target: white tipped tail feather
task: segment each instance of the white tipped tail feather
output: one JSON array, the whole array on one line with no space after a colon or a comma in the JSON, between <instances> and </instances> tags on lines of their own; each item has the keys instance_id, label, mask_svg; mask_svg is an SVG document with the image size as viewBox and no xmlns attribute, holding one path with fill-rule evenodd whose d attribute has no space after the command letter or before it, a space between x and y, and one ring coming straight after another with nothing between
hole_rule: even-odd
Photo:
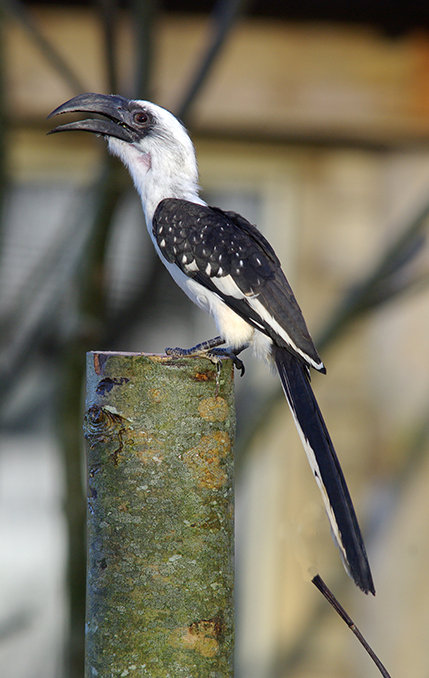
<instances>
[{"instance_id":1,"label":"white tipped tail feather","mask_svg":"<svg viewBox=\"0 0 429 678\"><path fill-rule=\"evenodd\" d=\"M310 384L308 368L286 349L274 346L272 350L274 358L285 394L317 483L320 488L334 539L337 544L346 569L361 589L366 593L370 592L376 594L363 541L351 499L337 456Z\"/></svg>"}]
</instances>

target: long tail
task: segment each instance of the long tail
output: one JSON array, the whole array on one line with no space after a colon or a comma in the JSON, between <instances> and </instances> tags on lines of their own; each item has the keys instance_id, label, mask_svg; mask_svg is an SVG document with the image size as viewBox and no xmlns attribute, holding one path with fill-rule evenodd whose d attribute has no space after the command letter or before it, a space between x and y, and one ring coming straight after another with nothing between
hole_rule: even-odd
<instances>
[{"instance_id":1,"label":"long tail","mask_svg":"<svg viewBox=\"0 0 429 678\"><path fill-rule=\"evenodd\" d=\"M350 495L338 459L324 421L311 387L307 367L286 349L274 345L272 350L284 391L317 483L321 491L334 539L338 546L346 569L357 585L365 592L375 594L375 590L365 548Z\"/></svg>"}]
</instances>

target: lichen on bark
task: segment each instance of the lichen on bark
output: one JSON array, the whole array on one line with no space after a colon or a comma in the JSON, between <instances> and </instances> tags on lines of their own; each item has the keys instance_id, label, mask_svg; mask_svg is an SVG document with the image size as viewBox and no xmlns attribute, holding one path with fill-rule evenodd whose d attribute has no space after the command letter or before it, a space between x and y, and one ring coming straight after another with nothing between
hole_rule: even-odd
<instances>
[{"instance_id":1,"label":"lichen on bark","mask_svg":"<svg viewBox=\"0 0 429 678\"><path fill-rule=\"evenodd\" d=\"M176 358L155 355L90 352L87 361L87 394L84 430L87 446L88 502L88 552L86 654L86 678L123 676L161 678L225 678L233 675L233 530L234 526L233 469L234 412L232 363L222 359L219 369L205 358Z\"/></svg>"}]
</instances>

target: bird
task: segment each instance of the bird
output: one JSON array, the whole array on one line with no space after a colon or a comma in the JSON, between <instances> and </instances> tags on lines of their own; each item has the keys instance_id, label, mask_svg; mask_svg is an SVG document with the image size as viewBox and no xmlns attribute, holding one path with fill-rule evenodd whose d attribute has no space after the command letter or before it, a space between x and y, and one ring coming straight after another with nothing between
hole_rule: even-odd
<instances>
[{"instance_id":1,"label":"bird","mask_svg":"<svg viewBox=\"0 0 429 678\"><path fill-rule=\"evenodd\" d=\"M110 153L119 158L128 170L141 200L148 231L156 252L174 280L194 303L213 317L219 336L182 352L205 351L211 357L225 343L231 357L236 358L244 348L251 346L257 355L275 366L312 471L321 493L333 536L347 572L363 592L375 594L373 579L358 521L339 461L310 382L310 369L325 374L326 369L316 349L299 306L272 246L257 228L241 215L208 205L200 196L196 155L192 140L182 122L168 110L151 102L110 94L86 93L74 97L56 108L48 117L69 113L82 113L96 116L59 125L48 132L87 131L106 138Z\"/></svg>"}]
</instances>

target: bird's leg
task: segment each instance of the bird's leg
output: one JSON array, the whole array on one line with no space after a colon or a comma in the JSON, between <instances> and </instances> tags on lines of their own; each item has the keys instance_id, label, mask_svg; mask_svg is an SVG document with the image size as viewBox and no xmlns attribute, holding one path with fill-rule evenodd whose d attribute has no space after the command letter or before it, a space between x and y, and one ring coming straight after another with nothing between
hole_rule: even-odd
<instances>
[{"instance_id":1,"label":"bird's leg","mask_svg":"<svg viewBox=\"0 0 429 678\"><path fill-rule=\"evenodd\" d=\"M166 355L182 357L187 356L198 356L205 357L216 363L219 363L219 358L224 357L230 358L233 362L235 367L241 372L241 376L243 376L245 369L243 362L237 357L239 353L249 346L246 344L236 349L225 348L218 348L226 342L220 335L212 339L202 342L190 348L186 349L179 347L172 348L168 346L165 350Z\"/></svg>"}]
</instances>

